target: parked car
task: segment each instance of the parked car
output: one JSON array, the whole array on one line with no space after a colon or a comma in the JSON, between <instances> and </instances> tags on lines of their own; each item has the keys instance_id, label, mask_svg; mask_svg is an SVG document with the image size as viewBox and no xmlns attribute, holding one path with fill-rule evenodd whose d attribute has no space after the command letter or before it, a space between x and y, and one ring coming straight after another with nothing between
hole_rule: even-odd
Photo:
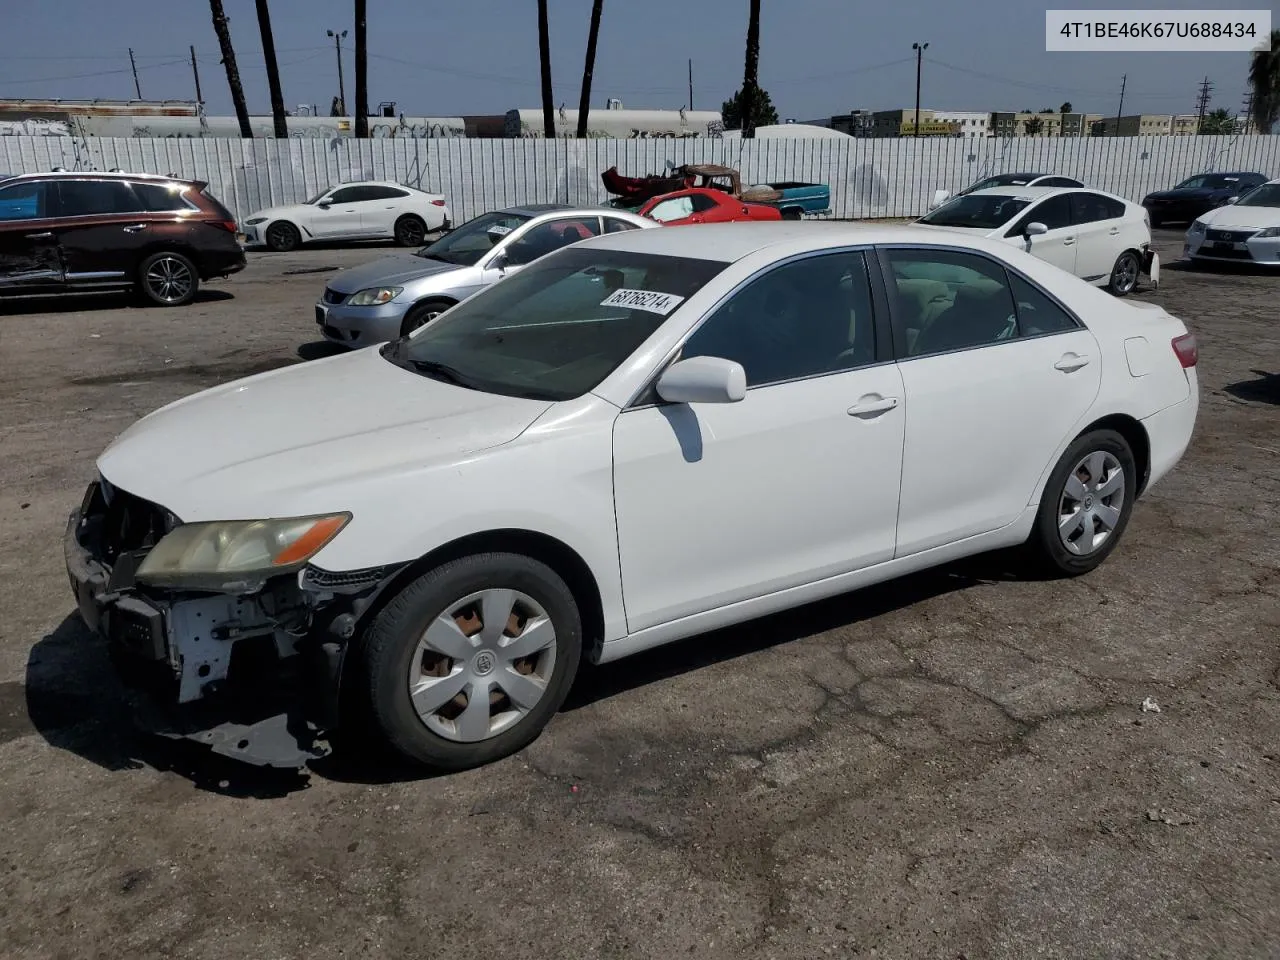
<instances>
[{"instance_id":1,"label":"parked car","mask_svg":"<svg viewBox=\"0 0 1280 960\"><path fill-rule=\"evenodd\" d=\"M551 204L534 204L485 213L414 253L390 256L338 273L330 280L315 308L315 319L327 341L353 349L391 340L424 325L469 295L520 270L538 257L564 246L603 233L658 227L656 221L627 212Z\"/></svg>"},{"instance_id":2,"label":"parked car","mask_svg":"<svg viewBox=\"0 0 1280 960\"><path fill-rule=\"evenodd\" d=\"M235 217L208 191L206 182L142 174L69 172L13 175L0 179L0 295L39 295L138 290L151 302L163 306L181 306L194 299L200 282L232 274L245 268L245 254L236 239Z\"/></svg>"},{"instance_id":3,"label":"parked car","mask_svg":"<svg viewBox=\"0 0 1280 960\"><path fill-rule=\"evenodd\" d=\"M1153 228L1168 222L1188 222L1213 209L1220 206L1269 180L1265 175L1253 172L1202 173L1184 180L1171 189L1148 194L1141 203L1147 209Z\"/></svg>"},{"instance_id":4,"label":"parked car","mask_svg":"<svg viewBox=\"0 0 1280 960\"><path fill-rule=\"evenodd\" d=\"M402 246L420 246L428 234L448 228L450 213L445 197L391 181L362 181L333 186L302 203L257 210L245 219L242 229L246 245L263 244L277 252L293 250L300 244L315 241L342 241L392 238Z\"/></svg>"},{"instance_id":5,"label":"parked car","mask_svg":"<svg viewBox=\"0 0 1280 960\"><path fill-rule=\"evenodd\" d=\"M136 422L108 447L65 533L66 566L85 622L106 635L126 678L154 673L151 702L172 711L171 729L256 763L301 763L315 749L307 732L353 723L336 705L365 703L378 734L414 760L450 770L487 762L526 745L557 712L583 659L597 663L977 553L1022 545L1048 572L1071 576L1092 571L1116 549L1138 501L1186 451L1198 411L1196 338L1156 303L1118 301L1005 242L912 226L740 223L609 233L552 253L391 344L230 382L178 401Z\"/></svg>"},{"instance_id":6,"label":"parked car","mask_svg":"<svg viewBox=\"0 0 1280 960\"><path fill-rule=\"evenodd\" d=\"M792 181L744 186L736 168L712 164L687 164L672 169L668 174L643 177L627 177L618 173L614 166L602 173L601 177L607 191L615 196L608 204L615 208L636 211L654 197L682 190L697 188L716 190L738 200L775 205L785 220L800 220L805 213L827 213L830 209L830 189L828 185Z\"/></svg>"},{"instance_id":7,"label":"parked car","mask_svg":"<svg viewBox=\"0 0 1280 960\"><path fill-rule=\"evenodd\" d=\"M1214 209L1200 216L1187 232L1183 255L1193 261L1246 262L1280 267L1280 178L1254 188L1238 199L1230 198L1228 204Z\"/></svg>"},{"instance_id":8,"label":"parked car","mask_svg":"<svg viewBox=\"0 0 1280 960\"><path fill-rule=\"evenodd\" d=\"M940 230L961 231L1002 241L1024 249L1093 285L1105 286L1114 294L1121 297L1135 290L1140 274L1147 274L1153 286L1159 283L1159 257L1151 247L1150 231L1143 208L1113 195L1094 190L1046 187L1005 187L984 189L949 200L916 222Z\"/></svg>"},{"instance_id":9,"label":"parked car","mask_svg":"<svg viewBox=\"0 0 1280 960\"><path fill-rule=\"evenodd\" d=\"M776 206L739 200L724 191L705 188L691 188L657 196L645 202L634 212L668 226L753 220L780 221L784 216Z\"/></svg>"},{"instance_id":10,"label":"parked car","mask_svg":"<svg viewBox=\"0 0 1280 960\"><path fill-rule=\"evenodd\" d=\"M978 181L956 194L956 196L964 196L977 191L999 187L1020 186L1082 188L1086 185L1076 179L1055 174L1037 173L1005 173L991 176ZM953 195L945 190L936 190L931 207L937 207Z\"/></svg>"}]
</instances>

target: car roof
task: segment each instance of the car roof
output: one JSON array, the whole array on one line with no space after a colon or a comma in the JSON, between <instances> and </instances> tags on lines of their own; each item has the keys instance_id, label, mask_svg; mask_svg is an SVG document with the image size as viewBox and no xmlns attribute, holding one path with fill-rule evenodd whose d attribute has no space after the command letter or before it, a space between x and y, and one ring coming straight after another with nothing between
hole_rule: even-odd
<instances>
[{"instance_id":1,"label":"car roof","mask_svg":"<svg viewBox=\"0 0 1280 960\"><path fill-rule=\"evenodd\" d=\"M41 179L74 178L149 180L160 182L195 183L204 182L193 178L145 173L133 173L121 171L65 170L25 173L13 175L7 180L26 180Z\"/></svg>"},{"instance_id":2,"label":"car roof","mask_svg":"<svg viewBox=\"0 0 1280 960\"><path fill-rule=\"evenodd\" d=\"M908 243L974 249L1003 254L1010 249L1007 244L982 237L952 233L914 224L887 225L865 222L776 221L738 222L669 227L611 233L579 242L581 246L723 262L734 262L767 247L786 245L789 255L843 246Z\"/></svg>"},{"instance_id":3,"label":"car roof","mask_svg":"<svg viewBox=\"0 0 1280 960\"><path fill-rule=\"evenodd\" d=\"M533 203L508 207L496 212L531 217L535 217L549 213L580 209L567 204L553 203Z\"/></svg>"},{"instance_id":4,"label":"car roof","mask_svg":"<svg viewBox=\"0 0 1280 960\"><path fill-rule=\"evenodd\" d=\"M1048 195L1081 192L1095 193L1118 200L1124 200L1106 191L1088 187L1025 186L1010 185L985 188L971 192L968 196L1014 196L1038 199Z\"/></svg>"}]
</instances>

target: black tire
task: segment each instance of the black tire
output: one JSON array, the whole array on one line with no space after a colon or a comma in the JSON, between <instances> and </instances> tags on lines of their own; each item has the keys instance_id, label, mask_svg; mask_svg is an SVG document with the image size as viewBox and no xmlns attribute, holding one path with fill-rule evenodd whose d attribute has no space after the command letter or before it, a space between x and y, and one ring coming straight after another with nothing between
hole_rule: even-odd
<instances>
[{"instance_id":1,"label":"black tire","mask_svg":"<svg viewBox=\"0 0 1280 960\"><path fill-rule=\"evenodd\" d=\"M394 226L394 236L397 243L402 246L411 247L419 247L425 242L426 230L426 224L418 215L406 214L397 219Z\"/></svg>"},{"instance_id":2,"label":"black tire","mask_svg":"<svg viewBox=\"0 0 1280 960\"><path fill-rule=\"evenodd\" d=\"M790 221L798 221L802 220L803 215L801 210L797 208L788 208L783 210L782 211L782 219Z\"/></svg>"},{"instance_id":3,"label":"black tire","mask_svg":"<svg viewBox=\"0 0 1280 960\"><path fill-rule=\"evenodd\" d=\"M1113 267L1108 284L1108 289L1114 296L1121 297L1126 296L1136 290L1138 281L1141 271L1141 260L1136 252L1127 250L1121 253Z\"/></svg>"},{"instance_id":4,"label":"black tire","mask_svg":"<svg viewBox=\"0 0 1280 960\"><path fill-rule=\"evenodd\" d=\"M301 235L297 227L290 222L281 220L274 222L267 228L264 238L267 247L276 252L288 252L294 250L301 242Z\"/></svg>"},{"instance_id":5,"label":"black tire","mask_svg":"<svg viewBox=\"0 0 1280 960\"><path fill-rule=\"evenodd\" d=\"M1090 572L1102 563L1116 547L1129 521L1137 491L1137 469L1131 446L1119 432L1105 429L1092 431L1077 438L1066 450L1048 479L1028 545L1041 568L1047 572L1061 576L1077 576ZM1061 509L1067 499L1067 480L1082 461L1095 454L1109 455L1123 472L1123 501L1118 510L1119 518L1107 536L1095 549L1083 554L1068 548L1059 532ZM1093 521L1086 518L1092 531L1098 528ZM1086 483L1096 483L1097 478L1091 478ZM1078 538L1083 538L1085 531L1081 529Z\"/></svg>"},{"instance_id":6,"label":"black tire","mask_svg":"<svg viewBox=\"0 0 1280 960\"><path fill-rule=\"evenodd\" d=\"M139 290L147 302L158 306L173 307L186 305L195 298L199 285L199 274L193 262L182 254L171 251L162 251L146 257L139 267L137 281Z\"/></svg>"},{"instance_id":7,"label":"black tire","mask_svg":"<svg viewBox=\"0 0 1280 960\"><path fill-rule=\"evenodd\" d=\"M440 770L459 770L482 765L516 752L534 740L563 703L577 673L582 647L581 619L575 599L561 577L545 565L521 554L487 553L466 557L443 564L412 581L377 614L364 638L363 676L368 685L368 704L377 730L395 749L409 759ZM486 589L513 589L528 596L544 609L554 628L554 665L540 699L517 721L490 738L468 742L452 740L430 729L414 708L409 692L409 675L420 638L437 617L463 598Z\"/></svg>"},{"instance_id":8,"label":"black tire","mask_svg":"<svg viewBox=\"0 0 1280 960\"><path fill-rule=\"evenodd\" d=\"M406 314L401 326L401 335L405 336L428 323L441 313L453 306L454 302L444 299L430 299L414 305Z\"/></svg>"}]
</instances>

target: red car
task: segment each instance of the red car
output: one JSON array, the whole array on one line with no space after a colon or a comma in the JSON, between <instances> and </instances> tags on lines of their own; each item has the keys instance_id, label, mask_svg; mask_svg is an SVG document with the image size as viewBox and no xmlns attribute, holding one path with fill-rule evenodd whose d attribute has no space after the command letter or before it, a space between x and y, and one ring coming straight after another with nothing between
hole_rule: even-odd
<instances>
[{"instance_id":1,"label":"red car","mask_svg":"<svg viewBox=\"0 0 1280 960\"><path fill-rule=\"evenodd\" d=\"M783 219L781 211L777 207L767 204L743 201L722 190L711 188L688 188L654 197L645 202L636 212L666 225L678 225L746 221L778 221Z\"/></svg>"}]
</instances>

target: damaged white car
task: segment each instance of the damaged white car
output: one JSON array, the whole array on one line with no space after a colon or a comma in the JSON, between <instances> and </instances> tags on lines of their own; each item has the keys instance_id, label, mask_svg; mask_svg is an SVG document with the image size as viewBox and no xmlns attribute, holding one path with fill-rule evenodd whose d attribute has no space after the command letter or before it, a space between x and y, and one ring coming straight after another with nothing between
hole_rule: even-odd
<instances>
[{"instance_id":1,"label":"damaged white car","mask_svg":"<svg viewBox=\"0 0 1280 960\"><path fill-rule=\"evenodd\" d=\"M65 534L66 565L85 621L105 637L123 677L147 695L150 727L259 764L304 764L356 711L405 756L447 770L484 763L528 744L560 708L583 658L597 663L987 550L1024 544L1044 567L1068 576L1092 570L1116 548L1138 498L1173 467L1189 444L1198 408L1195 336L1157 305L1121 302L1008 243L919 227L742 223L606 234L554 252L392 343L249 377L178 401L138 421L109 447Z\"/></svg>"}]
</instances>

